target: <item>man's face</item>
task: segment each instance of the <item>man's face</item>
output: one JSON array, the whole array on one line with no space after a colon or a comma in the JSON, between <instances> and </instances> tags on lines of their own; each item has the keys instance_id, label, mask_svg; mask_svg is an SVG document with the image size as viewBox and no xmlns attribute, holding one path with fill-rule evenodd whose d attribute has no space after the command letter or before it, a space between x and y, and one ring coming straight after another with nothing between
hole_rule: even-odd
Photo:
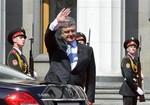
<instances>
[{"instance_id":1,"label":"man's face","mask_svg":"<svg viewBox=\"0 0 150 105\"><path fill-rule=\"evenodd\" d=\"M74 25L71 26L62 28L62 32L61 35L66 42L71 43L76 39L76 29Z\"/></svg>"},{"instance_id":2,"label":"man's face","mask_svg":"<svg viewBox=\"0 0 150 105\"><path fill-rule=\"evenodd\" d=\"M13 39L14 44L16 44L20 47L24 46L25 42L25 40L24 36L18 36Z\"/></svg>"},{"instance_id":3,"label":"man's face","mask_svg":"<svg viewBox=\"0 0 150 105\"><path fill-rule=\"evenodd\" d=\"M137 50L136 46L132 45L128 47L127 50L131 55L135 55Z\"/></svg>"}]
</instances>

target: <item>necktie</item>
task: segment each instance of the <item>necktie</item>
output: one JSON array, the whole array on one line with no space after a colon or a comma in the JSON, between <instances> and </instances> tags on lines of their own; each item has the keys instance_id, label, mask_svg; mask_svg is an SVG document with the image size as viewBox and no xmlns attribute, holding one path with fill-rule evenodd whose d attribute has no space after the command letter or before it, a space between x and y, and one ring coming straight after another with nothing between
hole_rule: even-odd
<instances>
[{"instance_id":1,"label":"necktie","mask_svg":"<svg viewBox=\"0 0 150 105\"><path fill-rule=\"evenodd\" d=\"M67 53L70 60L70 63L73 63L73 55L72 51L71 46L69 43L67 46Z\"/></svg>"},{"instance_id":2,"label":"necktie","mask_svg":"<svg viewBox=\"0 0 150 105\"><path fill-rule=\"evenodd\" d=\"M76 46L75 49L72 45L68 44L67 47L67 54L70 60L71 69L72 71L75 67L77 63L78 59L77 55Z\"/></svg>"}]
</instances>

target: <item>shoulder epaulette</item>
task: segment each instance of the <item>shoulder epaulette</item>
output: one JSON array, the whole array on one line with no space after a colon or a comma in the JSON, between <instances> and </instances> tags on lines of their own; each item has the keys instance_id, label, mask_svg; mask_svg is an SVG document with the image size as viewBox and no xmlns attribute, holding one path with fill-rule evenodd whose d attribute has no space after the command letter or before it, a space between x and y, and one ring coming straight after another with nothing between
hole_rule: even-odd
<instances>
[{"instance_id":1,"label":"shoulder epaulette","mask_svg":"<svg viewBox=\"0 0 150 105\"><path fill-rule=\"evenodd\" d=\"M127 58L129 59L132 58L128 55L127 55L123 58Z\"/></svg>"},{"instance_id":2,"label":"shoulder epaulette","mask_svg":"<svg viewBox=\"0 0 150 105\"><path fill-rule=\"evenodd\" d=\"M17 51L15 50L11 50L11 53L17 53Z\"/></svg>"},{"instance_id":3,"label":"shoulder epaulette","mask_svg":"<svg viewBox=\"0 0 150 105\"><path fill-rule=\"evenodd\" d=\"M132 58L128 55L125 57L130 58Z\"/></svg>"}]
</instances>

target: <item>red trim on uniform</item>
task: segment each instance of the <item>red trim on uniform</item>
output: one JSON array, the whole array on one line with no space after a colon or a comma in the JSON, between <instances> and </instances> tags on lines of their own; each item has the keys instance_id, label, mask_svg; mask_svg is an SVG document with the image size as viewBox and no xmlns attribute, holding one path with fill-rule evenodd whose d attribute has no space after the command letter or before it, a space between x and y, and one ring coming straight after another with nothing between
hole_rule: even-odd
<instances>
[{"instance_id":1,"label":"red trim on uniform","mask_svg":"<svg viewBox=\"0 0 150 105\"><path fill-rule=\"evenodd\" d=\"M20 32L16 32L12 37L12 41L16 36L20 35L24 35L24 33L19 31Z\"/></svg>"},{"instance_id":2,"label":"red trim on uniform","mask_svg":"<svg viewBox=\"0 0 150 105\"><path fill-rule=\"evenodd\" d=\"M11 50L12 53L17 53L17 51L15 50Z\"/></svg>"},{"instance_id":3,"label":"red trim on uniform","mask_svg":"<svg viewBox=\"0 0 150 105\"><path fill-rule=\"evenodd\" d=\"M126 57L130 59L131 58L128 54Z\"/></svg>"},{"instance_id":4,"label":"red trim on uniform","mask_svg":"<svg viewBox=\"0 0 150 105\"><path fill-rule=\"evenodd\" d=\"M81 36L79 36L75 38L77 39L75 40L83 40L85 39Z\"/></svg>"},{"instance_id":5,"label":"red trim on uniform","mask_svg":"<svg viewBox=\"0 0 150 105\"><path fill-rule=\"evenodd\" d=\"M126 45L128 46L133 45L137 46L137 44L133 41L130 42Z\"/></svg>"}]
</instances>

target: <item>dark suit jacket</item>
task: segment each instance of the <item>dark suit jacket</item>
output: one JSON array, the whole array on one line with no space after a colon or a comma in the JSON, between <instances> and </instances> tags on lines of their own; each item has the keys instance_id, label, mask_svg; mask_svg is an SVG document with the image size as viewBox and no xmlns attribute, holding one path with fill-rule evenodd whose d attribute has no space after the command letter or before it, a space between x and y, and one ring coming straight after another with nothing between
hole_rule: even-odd
<instances>
[{"instance_id":1,"label":"dark suit jacket","mask_svg":"<svg viewBox=\"0 0 150 105\"><path fill-rule=\"evenodd\" d=\"M71 66L69 60L69 59L66 53L67 46L61 37L59 33L60 33L60 30L56 31L50 31L49 26L48 27L45 36L45 42L47 50L49 55L50 63L50 68L46 76L45 77L45 81L48 82L57 82L65 84L69 84L76 85L83 87L84 87L85 78L85 74L87 73L86 86L86 91L89 101L90 101L94 102L95 94L95 63L93 51L92 47L91 47L84 45L78 43L78 61L76 67L72 70L71 71Z\"/></svg>"},{"instance_id":2,"label":"dark suit jacket","mask_svg":"<svg viewBox=\"0 0 150 105\"><path fill-rule=\"evenodd\" d=\"M120 89L119 93L124 96L137 96L138 95L136 91L137 89L138 84L137 83L137 77L138 73L133 71L131 66L131 62L129 58L130 57L131 59L130 55L128 55L124 57L121 63L122 74L125 79ZM137 65L137 62L133 61L135 65L136 63Z\"/></svg>"}]
</instances>

